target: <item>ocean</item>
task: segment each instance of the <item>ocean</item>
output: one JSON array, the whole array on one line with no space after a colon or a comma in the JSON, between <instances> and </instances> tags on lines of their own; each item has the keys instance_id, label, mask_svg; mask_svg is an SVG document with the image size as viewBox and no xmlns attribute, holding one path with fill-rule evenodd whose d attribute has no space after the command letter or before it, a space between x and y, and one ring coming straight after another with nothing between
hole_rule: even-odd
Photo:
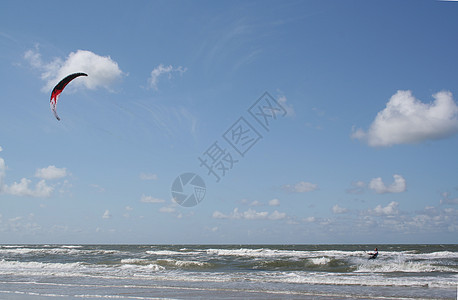
<instances>
[{"instance_id":1,"label":"ocean","mask_svg":"<svg viewBox=\"0 0 458 300\"><path fill-rule=\"evenodd\" d=\"M458 245L0 245L0 299L209 299L457 299L458 273ZM376 260L368 260L368 255L376 246L380 251Z\"/></svg>"}]
</instances>

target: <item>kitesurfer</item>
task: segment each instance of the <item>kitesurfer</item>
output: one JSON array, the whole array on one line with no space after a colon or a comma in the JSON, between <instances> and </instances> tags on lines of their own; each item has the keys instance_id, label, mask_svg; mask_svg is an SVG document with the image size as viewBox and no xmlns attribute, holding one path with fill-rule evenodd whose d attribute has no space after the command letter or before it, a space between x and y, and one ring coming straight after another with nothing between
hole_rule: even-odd
<instances>
[{"instance_id":1,"label":"kitesurfer","mask_svg":"<svg viewBox=\"0 0 458 300\"><path fill-rule=\"evenodd\" d=\"M379 249L375 248L373 253L368 253L368 255L370 255L369 259L376 259L378 255L378 250Z\"/></svg>"}]
</instances>

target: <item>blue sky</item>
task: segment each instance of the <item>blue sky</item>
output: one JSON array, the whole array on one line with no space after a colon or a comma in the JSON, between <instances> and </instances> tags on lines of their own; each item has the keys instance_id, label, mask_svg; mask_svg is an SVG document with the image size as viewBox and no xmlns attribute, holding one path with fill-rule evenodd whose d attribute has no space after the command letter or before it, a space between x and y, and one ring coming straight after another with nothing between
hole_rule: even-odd
<instances>
[{"instance_id":1,"label":"blue sky","mask_svg":"<svg viewBox=\"0 0 458 300\"><path fill-rule=\"evenodd\" d=\"M133 4L120 1L2 1L0 13L0 192L0 243L404 243L458 243L458 103L458 39L458 3L445 1L137 1ZM183 173L197 174L206 184L205 198L195 206L185 208L173 201L171 191L174 180ZM50 90L59 80L75 71L89 74L71 81L58 100L57 110L62 121L56 121L49 107ZM270 110L268 129L262 126L248 111L253 105L265 103L269 103L280 110ZM242 127L245 131L242 156L227 141ZM219 171L219 181L200 161L220 153L213 170ZM189 184L183 193L192 193Z\"/></svg>"}]
</instances>

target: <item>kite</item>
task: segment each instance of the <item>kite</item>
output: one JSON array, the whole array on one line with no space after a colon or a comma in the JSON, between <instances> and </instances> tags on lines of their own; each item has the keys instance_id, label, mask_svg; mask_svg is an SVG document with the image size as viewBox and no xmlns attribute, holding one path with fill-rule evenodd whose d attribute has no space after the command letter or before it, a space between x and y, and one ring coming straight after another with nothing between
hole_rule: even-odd
<instances>
[{"instance_id":1,"label":"kite","mask_svg":"<svg viewBox=\"0 0 458 300\"><path fill-rule=\"evenodd\" d=\"M57 120L61 120L57 114L56 108L58 99L63 90L66 86L69 83L74 79L80 76L88 76L87 74L83 73L76 73L69 75L60 81L54 88L51 93L50 106Z\"/></svg>"}]
</instances>

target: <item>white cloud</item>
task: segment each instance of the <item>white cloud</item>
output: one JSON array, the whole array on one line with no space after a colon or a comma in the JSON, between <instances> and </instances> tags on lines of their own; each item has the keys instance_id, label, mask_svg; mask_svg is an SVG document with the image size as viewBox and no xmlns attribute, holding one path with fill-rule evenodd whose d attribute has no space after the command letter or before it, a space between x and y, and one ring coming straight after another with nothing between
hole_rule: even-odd
<instances>
[{"instance_id":1,"label":"white cloud","mask_svg":"<svg viewBox=\"0 0 458 300\"><path fill-rule=\"evenodd\" d=\"M369 184L369 188L373 190L377 193L379 194L392 193L400 193L405 191L406 189L406 182L404 178L400 175L395 174L394 176L393 174L394 180L394 182L389 186L385 185L380 177L372 179L370 183Z\"/></svg>"},{"instance_id":2,"label":"white cloud","mask_svg":"<svg viewBox=\"0 0 458 300\"><path fill-rule=\"evenodd\" d=\"M105 188L97 184L90 184L89 186L95 189L99 192L104 192L105 190Z\"/></svg>"},{"instance_id":3,"label":"white cloud","mask_svg":"<svg viewBox=\"0 0 458 300\"><path fill-rule=\"evenodd\" d=\"M6 187L6 186L4 182L5 174L6 176L6 165L3 159L3 158L0 157L0 194Z\"/></svg>"},{"instance_id":4,"label":"white cloud","mask_svg":"<svg viewBox=\"0 0 458 300\"><path fill-rule=\"evenodd\" d=\"M46 168L38 169L36 170L35 177L48 180L55 179L57 179L62 178L67 176L67 173L66 168L58 168L53 165L51 165Z\"/></svg>"},{"instance_id":5,"label":"white cloud","mask_svg":"<svg viewBox=\"0 0 458 300\"><path fill-rule=\"evenodd\" d=\"M142 195L140 201L146 203L161 203L165 202L165 200L157 198L155 198L151 196Z\"/></svg>"},{"instance_id":6,"label":"white cloud","mask_svg":"<svg viewBox=\"0 0 458 300\"><path fill-rule=\"evenodd\" d=\"M224 219L228 218L227 216L222 213L218 211L214 211L212 215L212 218L217 219Z\"/></svg>"},{"instance_id":7,"label":"white cloud","mask_svg":"<svg viewBox=\"0 0 458 300\"><path fill-rule=\"evenodd\" d=\"M157 180L158 178L159 177L155 174L151 173L141 173L139 176L141 180Z\"/></svg>"},{"instance_id":8,"label":"white cloud","mask_svg":"<svg viewBox=\"0 0 458 300\"><path fill-rule=\"evenodd\" d=\"M269 201L269 206L279 206L280 204L280 203L279 199L276 198Z\"/></svg>"},{"instance_id":9,"label":"white cloud","mask_svg":"<svg viewBox=\"0 0 458 300\"><path fill-rule=\"evenodd\" d=\"M445 91L440 92L433 95L434 101L431 103L423 103L415 98L410 91L398 91L389 101L386 105L385 109L379 112L367 132L361 129L354 130L352 134L352 138L359 139L367 142L369 146L390 146L398 144L406 144L424 142L422 141L440 139L448 137L458 133L458 107L453 98L452 93Z\"/></svg>"},{"instance_id":10,"label":"white cloud","mask_svg":"<svg viewBox=\"0 0 458 300\"><path fill-rule=\"evenodd\" d=\"M18 182L14 182L12 185L8 185L5 183L6 171L7 168L4 159L0 157L0 193L4 193L17 196L43 197L50 197L54 189L53 187L47 185L46 181L43 179L36 183L35 187L31 189L30 184L32 183L31 179L23 178Z\"/></svg>"},{"instance_id":11,"label":"white cloud","mask_svg":"<svg viewBox=\"0 0 458 300\"><path fill-rule=\"evenodd\" d=\"M287 185L283 186L284 189L288 191L298 193L302 193L314 191L319 188L318 187L318 186L319 185L308 182L300 181L302 182L299 182L294 185Z\"/></svg>"},{"instance_id":12,"label":"white cloud","mask_svg":"<svg viewBox=\"0 0 458 300\"><path fill-rule=\"evenodd\" d=\"M233 212L227 215L224 214L218 211L215 211L212 216L215 219L233 219L256 220L264 220L268 219L273 220L278 220L286 218L286 213L281 213L276 210L271 213L264 211L259 212L251 208L245 211L240 212L238 208L234 208Z\"/></svg>"},{"instance_id":13,"label":"white cloud","mask_svg":"<svg viewBox=\"0 0 458 300\"><path fill-rule=\"evenodd\" d=\"M247 211L239 213L234 211L235 214L239 214L235 217L237 218L242 219L252 220L259 219L264 219L268 217L268 212L257 212L257 211L252 209L248 209Z\"/></svg>"},{"instance_id":14,"label":"white cloud","mask_svg":"<svg viewBox=\"0 0 458 300\"><path fill-rule=\"evenodd\" d=\"M32 67L36 68L42 72L41 78L46 81L43 91L48 92L62 79L69 74L77 72L85 72L89 77L80 78L72 83L72 87L84 86L88 89L95 89L101 87L110 90L112 85L122 77L123 73L120 69L117 63L108 56L101 56L86 50L79 50L70 53L66 59L57 58L47 63L42 61L41 54L35 49L26 51L24 58L29 62Z\"/></svg>"},{"instance_id":15,"label":"white cloud","mask_svg":"<svg viewBox=\"0 0 458 300\"><path fill-rule=\"evenodd\" d=\"M394 215L399 213L398 209L397 208L399 204L399 203L394 201L390 203L387 206L383 207L380 205L379 205L372 210L369 210L369 213L377 215Z\"/></svg>"},{"instance_id":16,"label":"white cloud","mask_svg":"<svg viewBox=\"0 0 458 300\"><path fill-rule=\"evenodd\" d=\"M378 237L383 236L395 239L402 237L400 240L411 239L416 237L422 239L427 237L432 238L439 238L438 234L447 234L449 231L450 238L454 237L453 234L458 228L458 209L451 207L444 208L427 206L423 211L412 210L405 212L400 210L398 202L393 201L380 205L374 204L374 208L362 210L355 209L356 214L342 216L334 215L334 218L326 218L312 217L300 219L306 224L320 224L320 232L331 232L335 234L339 233L345 236L350 240L356 236L366 236L370 237L375 235Z\"/></svg>"},{"instance_id":17,"label":"white cloud","mask_svg":"<svg viewBox=\"0 0 458 300\"><path fill-rule=\"evenodd\" d=\"M450 197L450 193L446 192L445 192L441 194L442 198L440 201L441 204L458 204L458 197L454 198L452 198ZM1 171L1 161L0 163L0 173ZM1 180L0 178L0 182L1 184ZM0 175L1 177L1 173Z\"/></svg>"},{"instance_id":18,"label":"white cloud","mask_svg":"<svg viewBox=\"0 0 458 300\"><path fill-rule=\"evenodd\" d=\"M104 214L102 216L103 219L108 219L112 217L112 215L111 215L109 210L105 210Z\"/></svg>"},{"instance_id":19,"label":"white cloud","mask_svg":"<svg viewBox=\"0 0 458 300\"><path fill-rule=\"evenodd\" d=\"M351 183L352 187L353 188L346 189L347 193L354 194L359 194L363 193L364 190L366 186L366 183L362 181L356 181Z\"/></svg>"},{"instance_id":20,"label":"white cloud","mask_svg":"<svg viewBox=\"0 0 458 300\"><path fill-rule=\"evenodd\" d=\"M158 210L161 212L166 213L173 213L177 210L173 207L169 207L171 206L167 207L162 207Z\"/></svg>"},{"instance_id":21,"label":"white cloud","mask_svg":"<svg viewBox=\"0 0 458 300\"><path fill-rule=\"evenodd\" d=\"M31 213L26 216L19 216L7 218L2 219L0 214L0 217L0 231L3 232L8 231L14 233L20 233L20 235L26 234L27 235L35 235L39 232L43 233L43 228L35 222L35 214Z\"/></svg>"},{"instance_id":22,"label":"white cloud","mask_svg":"<svg viewBox=\"0 0 458 300\"><path fill-rule=\"evenodd\" d=\"M282 212L278 212L276 209L275 211L271 213L268 217L270 220L278 220L285 219L286 217L286 213Z\"/></svg>"},{"instance_id":23,"label":"white cloud","mask_svg":"<svg viewBox=\"0 0 458 300\"><path fill-rule=\"evenodd\" d=\"M6 175L6 165L4 159L0 157L0 193L2 193L2 192L6 187L5 182L4 184L4 179ZM0 147L0 152L4 151L3 150L1 146Z\"/></svg>"},{"instance_id":24,"label":"white cloud","mask_svg":"<svg viewBox=\"0 0 458 300\"><path fill-rule=\"evenodd\" d=\"M59 192L60 194L64 194L70 191L69 190L73 185L67 180L62 181L64 182L59 182L58 184L59 188Z\"/></svg>"},{"instance_id":25,"label":"white cloud","mask_svg":"<svg viewBox=\"0 0 458 300\"><path fill-rule=\"evenodd\" d=\"M308 217L304 220L307 222L312 223L316 221L316 218L312 216L310 217Z\"/></svg>"},{"instance_id":26,"label":"white cloud","mask_svg":"<svg viewBox=\"0 0 458 300\"><path fill-rule=\"evenodd\" d=\"M285 109L287 114L286 115L290 117L294 117L295 116L295 112L294 109L292 105L287 103L287 99L286 96L280 96L277 101L278 101L281 106Z\"/></svg>"},{"instance_id":27,"label":"white cloud","mask_svg":"<svg viewBox=\"0 0 458 300\"><path fill-rule=\"evenodd\" d=\"M263 205L260 201L256 200L252 202L248 205L253 206L262 206Z\"/></svg>"},{"instance_id":28,"label":"white cloud","mask_svg":"<svg viewBox=\"0 0 458 300\"><path fill-rule=\"evenodd\" d=\"M156 90L158 90L158 83L159 77L163 75L167 75L170 80L172 77L172 73L177 72L181 75L185 72L186 72L187 69L181 66L177 67L174 67L171 65L163 67L165 66L161 64L160 65L153 69L149 78L148 77L148 82L150 87Z\"/></svg>"},{"instance_id":29,"label":"white cloud","mask_svg":"<svg viewBox=\"0 0 458 300\"><path fill-rule=\"evenodd\" d=\"M5 189L8 194L20 196L43 197L49 197L53 191L53 187L48 186L44 180L39 181L35 186L35 189L31 189L29 186L32 181L23 177L19 183L15 182L10 186L5 186Z\"/></svg>"},{"instance_id":30,"label":"white cloud","mask_svg":"<svg viewBox=\"0 0 458 300\"><path fill-rule=\"evenodd\" d=\"M348 212L348 209L346 208L341 207L337 204L332 207L332 210L335 215L336 214L342 214Z\"/></svg>"}]
</instances>

